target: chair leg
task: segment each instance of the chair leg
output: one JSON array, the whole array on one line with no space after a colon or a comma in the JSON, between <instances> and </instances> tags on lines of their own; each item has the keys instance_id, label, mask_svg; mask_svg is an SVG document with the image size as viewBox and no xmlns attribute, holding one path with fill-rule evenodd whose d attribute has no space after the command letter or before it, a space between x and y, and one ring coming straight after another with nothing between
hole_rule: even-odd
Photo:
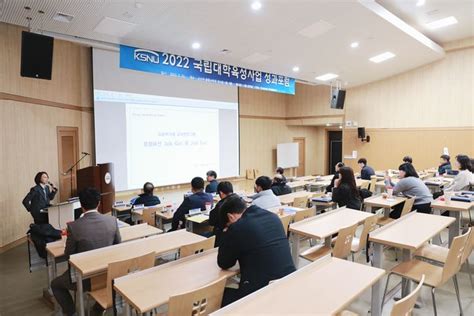
<instances>
[{"instance_id":1,"label":"chair leg","mask_svg":"<svg viewBox=\"0 0 474 316\"><path fill-rule=\"evenodd\" d=\"M460 293L458 284L457 275L454 275L453 277L453 281L457 298L460 314L462 316L463 316L462 304L461 303L460 297Z\"/></svg>"},{"instance_id":2,"label":"chair leg","mask_svg":"<svg viewBox=\"0 0 474 316\"><path fill-rule=\"evenodd\" d=\"M385 302L385 297L387 292L389 281L390 278L392 274L390 272L387 277L387 279L383 295L382 300L381 312L383 311L383 307Z\"/></svg>"},{"instance_id":3,"label":"chair leg","mask_svg":"<svg viewBox=\"0 0 474 316\"><path fill-rule=\"evenodd\" d=\"M433 306L434 311L434 315L437 316L436 300L435 299L435 288L432 288L431 292L432 296Z\"/></svg>"},{"instance_id":4,"label":"chair leg","mask_svg":"<svg viewBox=\"0 0 474 316\"><path fill-rule=\"evenodd\" d=\"M351 254L352 262L354 262L354 254L352 251Z\"/></svg>"}]
</instances>

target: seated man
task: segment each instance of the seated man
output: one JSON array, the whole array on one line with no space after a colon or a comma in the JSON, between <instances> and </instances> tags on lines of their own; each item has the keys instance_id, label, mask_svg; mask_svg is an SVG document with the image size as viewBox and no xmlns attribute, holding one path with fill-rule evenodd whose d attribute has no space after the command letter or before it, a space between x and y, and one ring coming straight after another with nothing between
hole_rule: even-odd
<instances>
[{"instance_id":1,"label":"seated man","mask_svg":"<svg viewBox=\"0 0 474 316\"><path fill-rule=\"evenodd\" d=\"M157 205L161 203L159 198L153 194L154 190L154 185L150 182L146 182L143 187L143 192L145 193L140 194L138 198L137 197L133 203L133 205L138 205L142 204L147 207L149 206L153 206Z\"/></svg>"},{"instance_id":2,"label":"seated man","mask_svg":"<svg viewBox=\"0 0 474 316\"><path fill-rule=\"evenodd\" d=\"M446 173L451 170L452 170L452 166L450 162L450 156L445 154L444 154L440 156L440 164L438 168L438 172L441 176L442 175Z\"/></svg>"},{"instance_id":3,"label":"seated man","mask_svg":"<svg viewBox=\"0 0 474 316\"><path fill-rule=\"evenodd\" d=\"M271 189L276 196L287 194L291 193L292 191L290 187L288 186L284 180L282 175L280 174L276 174L274 177L273 182L271 186Z\"/></svg>"},{"instance_id":4,"label":"seated man","mask_svg":"<svg viewBox=\"0 0 474 316\"><path fill-rule=\"evenodd\" d=\"M367 165L367 161L365 158L361 158L358 160L358 164L361 169L361 173L360 178L364 180L371 180L371 176L376 174L373 168Z\"/></svg>"},{"instance_id":5,"label":"seated man","mask_svg":"<svg viewBox=\"0 0 474 316\"><path fill-rule=\"evenodd\" d=\"M233 189L232 182L224 181L219 183L217 187L217 191L220 197L220 200L210 212L209 217L209 225L213 226L213 233L216 237L215 243L215 247L219 247L222 231L225 227L226 222L222 223L219 215L220 213L220 208L229 195L233 194Z\"/></svg>"},{"instance_id":6,"label":"seated man","mask_svg":"<svg viewBox=\"0 0 474 316\"><path fill-rule=\"evenodd\" d=\"M222 219L226 224L221 237L221 241L218 253L217 264L223 269L229 269L239 262L241 277L238 289L226 288L223 297L222 306L227 305L267 285L271 281L281 278L295 271L295 267L291 255L288 241L281 221L276 214L272 213L253 205L247 208L245 203L239 196L234 194L228 197L221 207L220 212Z\"/></svg>"},{"instance_id":7,"label":"seated man","mask_svg":"<svg viewBox=\"0 0 474 316\"><path fill-rule=\"evenodd\" d=\"M207 181L210 183L206 186L205 191L207 193L213 193L213 194L217 192L218 181L216 180L217 176L217 174L215 171L211 170L207 172L206 177L207 175Z\"/></svg>"},{"instance_id":8,"label":"seated man","mask_svg":"<svg viewBox=\"0 0 474 316\"><path fill-rule=\"evenodd\" d=\"M250 197L253 199L252 204L264 209L267 209L280 206L281 205L280 201L276 196L271 189L272 180L266 176L261 176L256 179L255 186L255 191L258 193Z\"/></svg>"},{"instance_id":9,"label":"seated man","mask_svg":"<svg viewBox=\"0 0 474 316\"><path fill-rule=\"evenodd\" d=\"M79 198L83 212L80 218L73 222L68 223L67 232L67 236L65 251L65 255L68 257L73 254L79 253L116 244L121 243L121 238L116 218L98 213L97 209L100 202L100 193L96 190L92 188L87 188L79 193ZM51 287L55 298L62 309L63 313L69 316L75 314L75 305L73 300L69 291L75 289L76 285L71 283L70 272L68 269L64 274L52 280ZM85 289L90 289L90 284L87 279L83 284Z\"/></svg>"},{"instance_id":10,"label":"seated man","mask_svg":"<svg viewBox=\"0 0 474 316\"><path fill-rule=\"evenodd\" d=\"M188 196L184 198L184 200L173 215L171 232L180 228L184 228L185 219L185 215L189 214L189 210L198 208L202 210L206 210L206 204L213 205L213 198L212 194L206 193L204 191L204 180L200 177L194 177L191 182L191 190L193 194Z\"/></svg>"}]
</instances>

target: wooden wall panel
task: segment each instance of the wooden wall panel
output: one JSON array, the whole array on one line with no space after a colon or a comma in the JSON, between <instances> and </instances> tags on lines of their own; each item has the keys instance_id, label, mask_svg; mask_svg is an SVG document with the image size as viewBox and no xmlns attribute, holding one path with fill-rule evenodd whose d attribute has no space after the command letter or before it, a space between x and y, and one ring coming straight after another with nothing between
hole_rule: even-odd
<instances>
[{"instance_id":1,"label":"wooden wall panel","mask_svg":"<svg viewBox=\"0 0 474 316\"><path fill-rule=\"evenodd\" d=\"M287 95L265 91L245 88L239 88L239 97L240 115L241 117L268 118L285 118L286 114Z\"/></svg>"}]
</instances>

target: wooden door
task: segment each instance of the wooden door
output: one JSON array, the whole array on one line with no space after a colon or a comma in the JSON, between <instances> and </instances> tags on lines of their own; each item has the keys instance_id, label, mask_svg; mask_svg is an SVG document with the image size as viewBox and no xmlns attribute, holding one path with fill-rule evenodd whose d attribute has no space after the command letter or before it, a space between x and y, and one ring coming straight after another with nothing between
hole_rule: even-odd
<instances>
[{"instance_id":1,"label":"wooden door","mask_svg":"<svg viewBox=\"0 0 474 316\"><path fill-rule=\"evenodd\" d=\"M305 138L303 137L296 137L298 138L293 138L293 141L298 143L299 145L299 164L297 168L296 176L304 176L306 175L305 168Z\"/></svg>"},{"instance_id":2,"label":"wooden door","mask_svg":"<svg viewBox=\"0 0 474 316\"><path fill-rule=\"evenodd\" d=\"M76 174L77 166L73 168L72 172L67 173L67 170L78 160L79 154L79 150L78 127L57 127L58 157L59 191L59 198L61 202L66 200L76 194Z\"/></svg>"}]
</instances>

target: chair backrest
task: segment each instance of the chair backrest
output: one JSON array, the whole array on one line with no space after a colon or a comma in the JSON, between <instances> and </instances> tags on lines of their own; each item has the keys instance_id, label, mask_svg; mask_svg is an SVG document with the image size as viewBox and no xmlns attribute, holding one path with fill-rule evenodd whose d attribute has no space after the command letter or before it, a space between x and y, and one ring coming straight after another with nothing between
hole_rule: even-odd
<instances>
[{"instance_id":1,"label":"chair backrest","mask_svg":"<svg viewBox=\"0 0 474 316\"><path fill-rule=\"evenodd\" d=\"M251 169L247 169L246 172L246 178L251 180L254 179L255 179L253 170Z\"/></svg>"},{"instance_id":2,"label":"chair backrest","mask_svg":"<svg viewBox=\"0 0 474 316\"><path fill-rule=\"evenodd\" d=\"M364 180L363 181L361 184L360 189L369 189L369 187L370 181Z\"/></svg>"},{"instance_id":3,"label":"chair backrest","mask_svg":"<svg viewBox=\"0 0 474 316\"><path fill-rule=\"evenodd\" d=\"M363 229L360 236L359 240L358 249L355 251L357 252L365 248L366 247L369 234L372 231L376 228L377 220L377 216L372 216L365 219Z\"/></svg>"},{"instance_id":4,"label":"chair backrest","mask_svg":"<svg viewBox=\"0 0 474 316\"><path fill-rule=\"evenodd\" d=\"M260 169L253 169L254 177L256 179L261 175L260 171L258 170Z\"/></svg>"},{"instance_id":5,"label":"chair backrest","mask_svg":"<svg viewBox=\"0 0 474 316\"><path fill-rule=\"evenodd\" d=\"M325 194L325 192L314 192L311 197L311 198L315 198L324 196Z\"/></svg>"},{"instance_id":6,"label":"chair backrest","mask_svg":"<svg viewBox=\"0 0 474 316\"><path fill-rule=\"evenodd\" d=\"M467 247L467 244L471 230L471 227L465 234L458 236L454 238L449 249L446 261L443 267L442 277L442 281L445 282L448 280L459 271L462 265L463 261L465 247Z\"/></svg>"},{"instance_id":7,"label":"chair backrest","mask_svg":"<svg viewBox=\"0 0 474 316\"><path fill-rule=\"evenodd\" d=\"M473 230L471 226L468 231L469 234L464 251L463 256L461 260L462 261L461 264L464 264L472 252L474 248L474 228ZM469 232L470 230L470 234Z\"/></svg>"},{"instance_id":8,"label":"chair backrest","mask_svg":"<svg viewBox=\"0 0 474 316\"><path fill-rule=\"evenodd\" d=\"M315 216L315 208L309 208L304 210L298 211L296 212L293 219L294 222L298 222L310 217Z\"/></svg>"},{"instance_id":9,"label":"chair backrest","mask_svg":"<svg viewBox=\"0 0 474 316\"><path fill-rule=\"evenodd\" d=\"M422 277L417 287L409 294L403 298L399 300L394 304L390 315L393 316L402 316L411 315L411 313L415 305L417 298L418 298L425 279L425 275L422 275Z\"/></svg>"},{"instance_id":10,"label":"chair backrest","mask_svg":"<svg viewBox=\"0 0 474 316\"><path fill-rule=\"evenodd\" d=\"M180 255L180 258L186 257L192 255L200 253L210 249L214 248L215 240L215 236L211 236L213 237L208 238L205 240L190 244L181 247L179 251Z\"/></svg>"},{"instance_id":11,"label":"chair backrest","mask_svg":"<svg viewBox=\"0 0 474 316\"><path fill-rule=\"evenodd\" d=\"M400 217L404 216L410 213L412 208L413 208L414 202L416 197L410 197L412 198L408 198L404 203L404 204Z\"/></svg>"},{"instance_id":12,"label":"chair backrest","mask_svg":"<svg viewBox=\"0 0 474 316\"><path fill-rule=\"evenodd\" d=\"M205 316L219 309L221 306L223 294L226 282L226 278L223 278L208 285L190 292L170 297L168 308L168 316Z\"/></svg>"},{"instance_id":13,"label":"chair backrest","mask_svg":"<svg viewBox=\"0 0 474 316\"><path fill-rule=\"evenodd\" d=\"M375 193L376 187L377 177L374 175L372 176L371 177L369 191L373 193Z\"/></svg>"},{"instance_id":14,"label":"chair backrest","mask_svg":"<svg viewBox=\"0 0 474 316\"><path fill-rule=\"evenodd\" d=\"M307 208L308 201L308 197L306 196L302 196L304 197L295 197L293 203L293 207L303 208Z\"/></svg>"},{"instance_id":15,"label":"chair backrest","mask_svg":"<svg viewBox=\"0 0 474 316\"><path fill-rule=\"evenodd\" d=\"M337 238L332 253L334 257L342 259L347 259L351 251L352 242L357 228L358 224L354 224L354 225L343 228L339 230Z\"/></svg>"},{"instance_id":16,"label":"chair backrest","mask_svg":"<svg viewBox=\"0 0 474 316\"><path fill-rule=\"evenodd\" d=\"M107 305L112 307L113 301L113 280L126 275L132 273L150 268L154 266L156 256L154 252L153 252L140 256L116 262L112 262L108 264L107 275Z\"/></svg>"},{"instance_id":17,"label":"chair backrest","mask_svg":"<svg viewBox=\"0 0 474 316\"><path fill-rule=\"evenodd\" d=\"M291 214L287 214L285 215L279 216L282 223L283 227L285 231L285 235L287 236L288 234L288 230L292 217L292 215Z\"/></svg>"},{"instance_id":18,"label":"chair backrest","mask_svg":"<svg viewBox=\"0 0 474 316\"><path fill-rule=\"evenodd\" d=\"M143 222L147 223L149 225L156 227L156 212L160 210L161 207L148 207L143 209L143 213L142 216Z\"/></svg>"}]
</instances>

